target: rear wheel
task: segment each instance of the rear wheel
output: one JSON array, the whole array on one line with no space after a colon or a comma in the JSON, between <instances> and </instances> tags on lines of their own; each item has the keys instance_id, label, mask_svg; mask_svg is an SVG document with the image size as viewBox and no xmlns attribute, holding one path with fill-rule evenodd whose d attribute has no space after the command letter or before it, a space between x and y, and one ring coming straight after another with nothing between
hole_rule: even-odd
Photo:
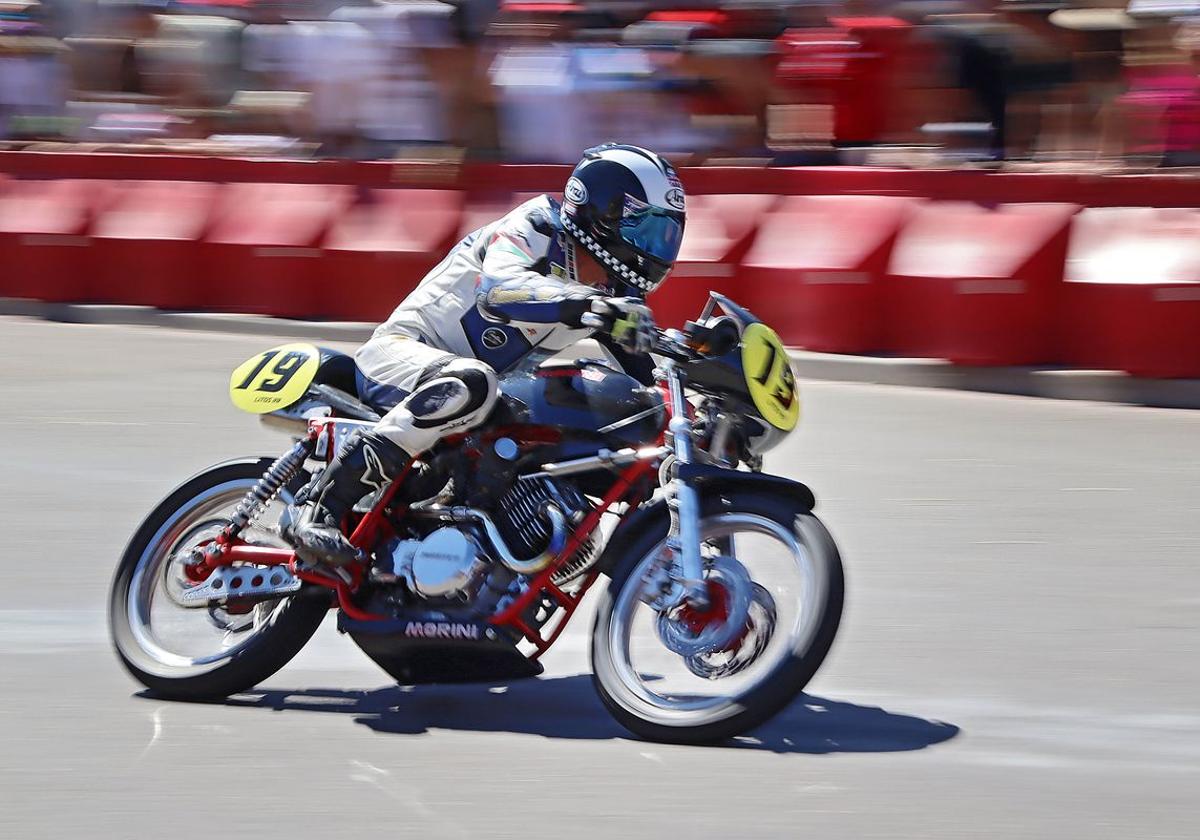
<instances>
[{"instance_id":1,"label":"rear wheel","mask_svg":"<svg viewBox=\"0 0 1200 840\"><path fill-rule=\"evenodd\" d=\"M707 743L739 735L767 721L802 691L826 657L839 625L843 602L843 572L836 546L821 522L798 502L782 497L735 491L725 495L709 494L702 501L701 531L710 605L704 612L683 607L663 614L645 602L646 580L655 576L667 534L667 521L659 520L631 542L598 606L592 638L593 679L604 704L623 726L646 739L677 743Z\"/></svg>"},{"instance_id":2,"label":"rear wheel","mask_svg":"<svg viewBox=\"0 0 1200 840\"><path fill-rule=\"evenodd\" d=\"M217 699L251 688L283 667L310 640L331 604L327 590L304 587L293 596L241 605L215 604L200 608L183 608L171 595L192 584L184 577L181 558L188 549L213 539L227 523L241 499L272 463L266 459L231 462L213 467L188 480L163 501L140 526L122 556L110 590L109 612L110 632L119 658L133 677L160 696L189 700ZM241 537L251 544L283 546L277 522L307 476L301 473L243 533Z\"/></svg>"}]
</instances>

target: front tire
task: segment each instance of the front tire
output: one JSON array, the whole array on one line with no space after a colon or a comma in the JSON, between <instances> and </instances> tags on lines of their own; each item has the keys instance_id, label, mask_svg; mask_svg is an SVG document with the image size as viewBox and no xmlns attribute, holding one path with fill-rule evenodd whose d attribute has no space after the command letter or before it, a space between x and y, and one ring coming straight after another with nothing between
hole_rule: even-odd
<instances>
[{"instance_id":1,"label":"front tire","mask_svg":"<svg viewBox=\"0 0 1200 840\"><path fill-rule=\"evenodd\" d=\"M130 674L157 695L171 699L198 701L220 699L253 687L286 665L311 638L331 605L327 590L307 586L291 597L256 604L247 614L230 613L222 607L198 610L172 606L165 591L174 572L171 559L184 546L212 536L228 519L221 514L253 486L272 462L268 459L234 461L215 466L189 479L161 502L139 527L123 553L110 588L109 619L111 637L119 659ZM281 492L280 497L258 521L269 524L272 511L278 513L308 479L302 472ZM248 542L282 544L270 530L257 524L246 532ZM220 635L219 650L209 653L194 650L215 629ZM158 636L172 625L188 625L170 643Z\"/></svg>"},{"instance_id":2,"label":"front tire","mask_svg":"<svg viewBox=\"0 0 1200 840\"><path fill-rule=\"evenodd\" d=\"M725 695L718 690L715 697L700 699L689 693L675 695L654 687L663 675L642 673L633 661L635 611L639 609L657 616L646 604L636 604L644 575L663 546L669 525L664 517L657 518L629 543L598 606L592 635L592 668L594 684L606 708L626 729L648 740L686 744L712 743L745 733L773 717L804 689L827 655L839 626L844 596L843 570L837 548L825 527L800 501L749 491L733 491L725 494L709 493L702 498L701 531L710 545L734 545L738 526L755 531L795 550L795 563L804 581L802 597L795 599L798 618L786 629L786 634L773 643L774 661L764 662L762 673L744 680L741 676L725 678L738 686ZM705 685L716 685L724 681L711 675ZM663 646L657 654L676 657Z\"/></svg>"}]
</instances>

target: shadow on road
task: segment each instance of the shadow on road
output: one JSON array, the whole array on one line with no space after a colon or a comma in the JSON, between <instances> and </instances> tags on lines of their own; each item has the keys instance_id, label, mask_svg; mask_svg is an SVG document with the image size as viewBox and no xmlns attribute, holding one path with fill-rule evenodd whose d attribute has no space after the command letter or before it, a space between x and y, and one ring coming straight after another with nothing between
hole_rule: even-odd
<instances>
[{"instance_id":1,"label":"shadow on road","mask_svg":"<svg viewBox=\"0 0 1200 840\"><path fill-rule=\"evenodd\" d=\"M223 701L229 706L292 712L345 714L376 732L391 734L420 734L432 729L530 734L553 738L598 740L631 737L607 713L595 693L588 674L567 677L517 681L504 685L388 687L370 691L347 691L330 689L252 690ZM954 738L961 730L952 724L804 694L774 719L748 735L726 742L725 747L788 753L891 752L917 750Z\"/></svg>"}]
</instances>

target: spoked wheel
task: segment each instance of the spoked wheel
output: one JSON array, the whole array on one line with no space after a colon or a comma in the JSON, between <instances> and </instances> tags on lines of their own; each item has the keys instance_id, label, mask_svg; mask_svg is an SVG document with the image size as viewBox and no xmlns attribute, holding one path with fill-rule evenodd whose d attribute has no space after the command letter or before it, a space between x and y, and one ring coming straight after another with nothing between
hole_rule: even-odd
<instances>
[{"instance_id":1,"label":"spoked wheel","mask_svg":"<svg viewBox=\"0 0 1200 840\"><path fill-rule=\"evenodd\" d=\"M291 597L254 601L232 601L200 607L183 605L179 596L195 583L187 578L183 566L187 550L211 541L229 521L241 499L263 474L270 461L240 461L219 465L192 478L163 501L141 525L123 554L110 591L109 614L111 634L120 659L134 677L161 696L191 700L220 698L252 687L285 665L313 635L330 605L325 591L302 589ZM281 516L306 477L299 476L241 535L250 544L284 546L277 527ZM269 570L251 567L247 574L270 574Z\"/></svg>"},{"instance_id":2,"label":"spoked wheel","mask_svg":"<svg viewBox=\"0 0 1200 840\"><path fill-rule=\"evenodd\" d=\"M701 527L709 604L701 610L687 605L662 613L646 602L646 581L656 576L666 537L666 522L635 539L598 606L592 642L593 675L601 698L619 722L634 733L653 740L681 743L713 742L741 734L768 720L803 690L828 653L839 624L843 600L842 568L835 544L818 519L787 498L739 492L726 497L705 497Z\"/></svg>"}]
</instances>

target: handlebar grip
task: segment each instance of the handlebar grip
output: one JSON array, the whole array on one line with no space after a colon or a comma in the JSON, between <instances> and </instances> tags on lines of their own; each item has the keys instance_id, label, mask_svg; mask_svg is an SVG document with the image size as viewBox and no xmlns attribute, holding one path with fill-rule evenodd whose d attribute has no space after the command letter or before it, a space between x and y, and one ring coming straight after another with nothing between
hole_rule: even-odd
<instances>
[{"instance_id":1,"label":"handlebar grip","mask_svg":"<svg viewBox=\"0 0 1200 840\"><path fill-rule=\"evenodd\" d=\"M659 329L652 348L652 352L679 361L687 361L693 358L693 354L670 335L669 331Z\"/></svg>"}]
</instances>

